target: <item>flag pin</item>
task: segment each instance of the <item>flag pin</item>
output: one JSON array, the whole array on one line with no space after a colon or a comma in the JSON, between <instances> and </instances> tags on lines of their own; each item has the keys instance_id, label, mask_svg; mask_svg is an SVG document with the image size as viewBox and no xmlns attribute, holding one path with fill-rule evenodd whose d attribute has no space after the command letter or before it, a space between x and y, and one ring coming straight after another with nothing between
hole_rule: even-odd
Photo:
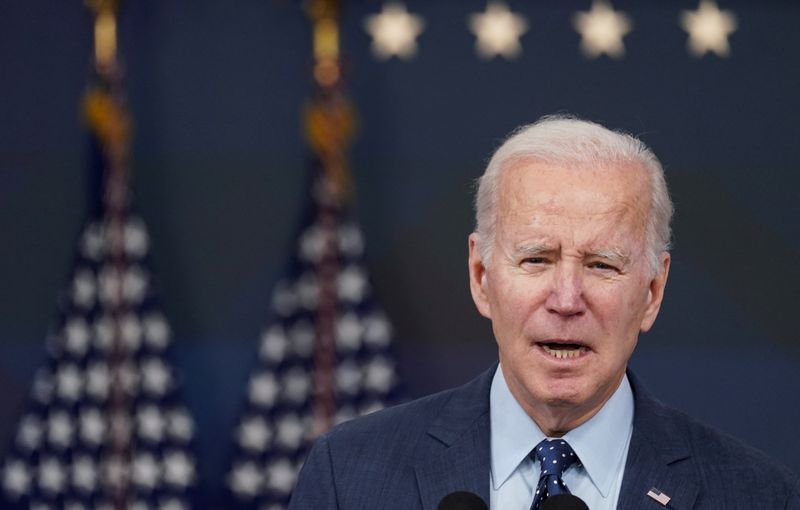
<instances>
[{"instance_id":1,"label":"flag pin","mask_svg":"<svg viewBox=\"0 0 800 510\"><path fill-rule=\"evenodd\" d=\"M654 487L648 491L647 495L664 506L668 504L671 498Z\"/></svg>"}]
</instances>

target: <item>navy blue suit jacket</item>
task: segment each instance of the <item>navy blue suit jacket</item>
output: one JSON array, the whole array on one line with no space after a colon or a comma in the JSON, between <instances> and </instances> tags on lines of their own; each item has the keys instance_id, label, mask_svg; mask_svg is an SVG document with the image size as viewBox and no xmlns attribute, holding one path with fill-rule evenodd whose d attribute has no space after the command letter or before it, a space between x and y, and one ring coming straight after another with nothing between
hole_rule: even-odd
<instances>
[{"instance_id":1,"label":"navy blue suit jacket","mask_svg":"<svg viewBox=\"0 0 800 510\"><path fill-rule=\"evenodd\" d=\"M342 510L417 509L434 510L445 495L455 491L471 491L489 502L490 440L489 392L494 367L466 385L354 420L339 426L317 440L302 470L289 510ZM672 498L667 509L800 509L800 477L767 456L666 406L647 394L633 375L629 373L635 401L634 426L617 509L630 510L665 508L646 494L653 486Z\"/></svg>"}]
</instances>

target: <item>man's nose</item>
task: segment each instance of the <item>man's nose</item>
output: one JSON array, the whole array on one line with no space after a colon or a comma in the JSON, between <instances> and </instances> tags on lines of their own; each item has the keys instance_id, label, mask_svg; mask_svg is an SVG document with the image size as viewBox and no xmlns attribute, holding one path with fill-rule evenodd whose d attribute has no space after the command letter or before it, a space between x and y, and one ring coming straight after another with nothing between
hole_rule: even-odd
<instances>
[{"instance_id":1,"label":"man's nose","mask_svg":"<svg viewBox=\"0 0 800 510\"><path fill-rule=\"evenodd\" d=\"M580 265L566 264L562 263L557 265L553 272L553 277L550 292L545 303L546 307L548 311L565 317L580 315L584 313L586 309L586 304L584 296L582 268Z\"/></svg>"}]
</instances>

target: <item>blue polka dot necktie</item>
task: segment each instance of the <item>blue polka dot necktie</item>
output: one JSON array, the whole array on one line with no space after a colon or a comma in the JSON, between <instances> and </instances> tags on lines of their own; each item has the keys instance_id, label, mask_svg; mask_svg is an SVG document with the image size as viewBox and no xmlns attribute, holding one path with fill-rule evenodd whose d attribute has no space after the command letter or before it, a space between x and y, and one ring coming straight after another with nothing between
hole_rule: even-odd
<instances>
[{"instance_id":1,"label":"blue polka dot necktie","mask_svg":"<svg viewBox=\"0 0 800 510\"><path fill-rule=\"evenodd\" d=\"M538 510L543 502L550 496L561 494L571 494L562 479L562 473L573 464L580 465L577 455L565 440L559 439L545 439L536 446L529 456L534 459L538 459L541 465L541 472L538 484L534 494L531 510Z\"/></svg>"}]
</instances>

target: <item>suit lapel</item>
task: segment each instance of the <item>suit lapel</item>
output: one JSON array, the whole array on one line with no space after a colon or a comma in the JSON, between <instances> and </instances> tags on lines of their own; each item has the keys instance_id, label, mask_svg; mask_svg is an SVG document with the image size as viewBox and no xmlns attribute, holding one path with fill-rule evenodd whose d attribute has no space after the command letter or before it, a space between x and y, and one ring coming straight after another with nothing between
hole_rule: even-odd
<instances>
[{"instance_id":1,"label":"suit lapel","mask_svg":"<svg viewBox=\"0 0 800 510\"><path fill-rule=\"evenodd\" d=\"M653 487L671 498L666 508L674 510L687 510L693 508L699 489L698 480L699 474L691 458L691 448L689 443L687 433L662 404L657 401L646 392L634 375L629 372L628 376L634 392L635 406L633 432L630 445L617 509L622 510L659 509L665 506L646 495Z\"/></svg>"},{"instance_id":2,"label":"suit lapel","mask_svg":"<svg viewBox=\"0 0 800 510\"><path fill-rule=\"evenodd\" d=\"M489 503L490 432L489 411L489 390L495 367L486 372L476 380L458 390L443 408L437 419L428 431L428 454L415 465L415 472L420 493L423 510L435 510L442 498L455 491L468 491L476 494Z\"/></svg>"}]
</instances>

